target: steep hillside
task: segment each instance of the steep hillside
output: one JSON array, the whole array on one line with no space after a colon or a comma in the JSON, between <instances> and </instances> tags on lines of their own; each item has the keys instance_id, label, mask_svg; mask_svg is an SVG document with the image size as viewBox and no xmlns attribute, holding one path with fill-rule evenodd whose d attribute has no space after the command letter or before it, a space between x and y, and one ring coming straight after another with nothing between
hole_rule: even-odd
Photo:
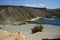
<instances>
[{"instance_id":1,"label":"steep hillside","mask_svg":"<svg viewBox=\"0 0 60 40\"><path fill-rule=\"evenodd\" d=\"M38 17L51 17L50 12L47 12L49 11L45 8L36 8L32 7L20 6L2 6L1 4L0 9L0 24L14 24L15 22L27 20Z\"/></svg>"}]
</instances>

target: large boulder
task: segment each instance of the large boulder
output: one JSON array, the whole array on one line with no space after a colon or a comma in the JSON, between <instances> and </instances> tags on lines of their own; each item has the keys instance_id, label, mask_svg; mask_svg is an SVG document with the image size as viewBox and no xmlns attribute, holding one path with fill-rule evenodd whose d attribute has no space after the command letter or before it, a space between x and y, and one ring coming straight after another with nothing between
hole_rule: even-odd
<instances>
[{"instance_id":1,"label":"large boulder","mask_svg":"<svg viewBox=\"0 0 60 40\"><path fill-rule=\"evenodd\" d=\"M35 26L33 27L35 28L31 28L32 32L32 33L41 32L42 32L43 27L44 29L43 25L39 24Z\"/></svg>"}]
</instances>

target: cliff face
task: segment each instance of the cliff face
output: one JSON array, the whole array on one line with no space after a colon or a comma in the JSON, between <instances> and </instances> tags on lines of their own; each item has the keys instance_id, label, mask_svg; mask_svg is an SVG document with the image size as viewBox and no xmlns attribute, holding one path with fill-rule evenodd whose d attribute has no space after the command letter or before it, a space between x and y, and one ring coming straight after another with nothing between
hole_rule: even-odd
<instances>
[{"instance_id":1,"label":"cliff face","mask_svg":"<svg viewBox=\"0 0 60 40\"><path fill-rule=\"evenodd\" d=\"M50 14L46 8L36 8L23 6L0 6L0 24L14 24L14 22L27 20L38 17L48 17L46 16L50 17Z\"/></svg>"}]
</instances>

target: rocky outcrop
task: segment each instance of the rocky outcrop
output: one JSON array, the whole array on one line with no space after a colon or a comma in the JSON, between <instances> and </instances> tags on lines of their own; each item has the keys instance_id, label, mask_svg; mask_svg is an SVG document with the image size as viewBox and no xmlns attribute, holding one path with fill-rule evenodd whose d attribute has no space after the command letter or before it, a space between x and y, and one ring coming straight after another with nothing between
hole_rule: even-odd
<instances>
[{"instance_id":1,"label":"rocky outcrop","mask_svg":"<svg viewBox=\"0 0 60 40\"><path fill-rule=\"evenodd\" d=\"M0 24L14 24L16 22L20 21L29 20L33 18L40 17L51 17L50 13L48 11L46 8L36 8L32 7L20 6L10 6L6 5L6 6L1 5L0 8Z\"/></svg>"},{"instance_id":2,"label":"rocky outcrop","mask_svg":"<svg viewBox=\"0 0 60 40\"><path fill-rule=\"evenodd\" d=\"M33 26L35 27L31 29L32 33L41 32L42 32L43 27L44 29L43 25L39 24L35 26Z\"/></svg>"},{"instance_id":3,"label":"rocky outcrop","mask_svg":"<svg viewBox=\"0 0 60 40\"><path fill-rule=\"evenodd\" d=\"M16 33L7 32L7 31L0 30L0 40L25 40L25 36L20 32Z\"/></svg>"}]
</instances>

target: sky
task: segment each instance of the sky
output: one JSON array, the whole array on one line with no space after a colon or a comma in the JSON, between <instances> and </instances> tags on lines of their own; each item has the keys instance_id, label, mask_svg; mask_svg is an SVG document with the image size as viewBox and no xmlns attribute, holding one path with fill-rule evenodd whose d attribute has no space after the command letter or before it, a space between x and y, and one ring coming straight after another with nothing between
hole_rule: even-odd
<instances>
[{"instance_id":1,"label":"sky","mask_svg":"<svg viewBox=\"0 0 60 40\"><path fill-rule=\"evenodd\" d=\"M56 8L60 8L60 0L0 0L0 5L17 5L21 6L21 5L25 6L36 7L44 7L53 9Z\"/></svg>"}]
</instances>

